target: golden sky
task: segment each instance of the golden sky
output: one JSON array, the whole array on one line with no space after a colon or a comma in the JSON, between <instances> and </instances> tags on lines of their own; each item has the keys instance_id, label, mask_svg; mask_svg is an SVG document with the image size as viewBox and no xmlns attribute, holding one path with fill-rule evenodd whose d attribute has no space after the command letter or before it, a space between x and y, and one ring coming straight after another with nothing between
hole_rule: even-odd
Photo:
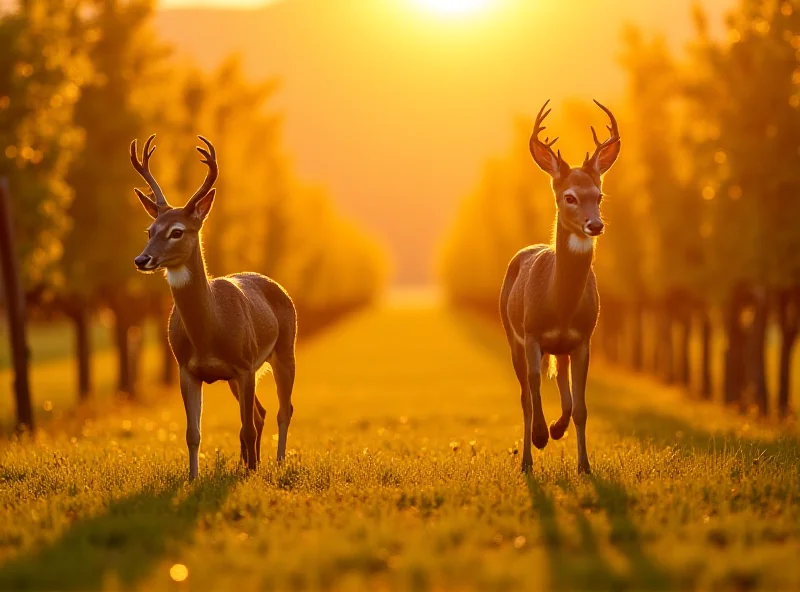
<instances>
[{"instance_id":1,"label":"golden sky","mask_svg":"<svg viewBox=\"0 0 800 592\"><path fill-rule=\"evenodd\" d=\"M223 7L237 7L250 8L264 5L275 0L160 0L160 5L165 8L186 7L190 6L195 7L199 6L204 7L218 6Z\"/></svg>"},{"instance_id":2,"label":"golden sky","mask_svg":"<svg viewBox=\"0 0 800 592\"><path fill-rule=\"evenodd\" d=\"M300 177L328 188L343 210L379 236L388 245L401 284L430 282L437 245L462 199L477 182L487 158L512 150L527 151L527 145L512 146L514 117L520 115L532 116L546 98L554 100L553 126L557 125L564 99L591 105L593 97L615 109L623 109L625 77L619 63L621 29L630 22L650 32L660 31L677 50L693 35L691 8L696 0L645 3L640 0L282 0L265 10L163 10L157 17L158 30L182 54L188 55L205 68L213 68L232 52L241 55L246 72L255 79L277 77L282 83L271 107L282 114L285 147ZM254 3L261 6L264 0L161 0L164 7ZM737 0L701 0L719 30L724 10ZM563 139L564 144L582 146L570 158L581 157L592 141L587 128L581 137ZM597 109L595 125L606 124Z\"/></svg>"}]
</instances>

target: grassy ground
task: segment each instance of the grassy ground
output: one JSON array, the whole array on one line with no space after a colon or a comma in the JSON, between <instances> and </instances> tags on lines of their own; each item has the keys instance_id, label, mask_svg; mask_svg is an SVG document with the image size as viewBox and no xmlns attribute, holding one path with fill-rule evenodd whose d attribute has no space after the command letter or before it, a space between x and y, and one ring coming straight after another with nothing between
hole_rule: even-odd
<instances>
[{"instance_id":1,"label":"grassy ground","mask_svg":"<svg viewBox=\"0 0 800 592\"><path fill-rule=\"evenodd\" d=\"M32 442L0 442L0 589L355 589L674 589L787 590L800 588L800 473L800 444L796 433L744 422L712 406L687 401L679 393L595 367L589 390L589 446L594 476L577 477L573 434L535 454L535 473L528 479L519 474L521 419L518 388L500 334L483 324L439 309L383 309L366 313L301 348L288 463L275 465L274 419L268 422L263 452L267 460L255 475L245 474L238 466L238 411L231 394L217 384L206 389L201 480L188 484L183 412L177 390L149 392L149 406L123 407L90 420L54 422ZM64 391L64 361L52 360L36 367L37 384ZM272 381L267 377L258 388L272 418L277 410ZM554 417L558 403L554 384L545 388L547 419Z\"/></svg>"}]
</instances>

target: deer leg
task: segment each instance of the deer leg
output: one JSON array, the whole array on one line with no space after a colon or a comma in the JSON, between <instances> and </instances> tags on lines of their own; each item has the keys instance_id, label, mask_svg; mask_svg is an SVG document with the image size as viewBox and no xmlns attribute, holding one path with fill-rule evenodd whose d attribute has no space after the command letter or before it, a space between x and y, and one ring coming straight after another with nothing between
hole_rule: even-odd
<instances>
[{"instance_id":1,"label":"deer leg","mask_svg":"<svg viewBox=\"0 0 800 592\"><path fill-rule=\"evenodd\" d=\"M530 391L528 387L527 368L524 350L522 346L515 343L511 343L512 355L512 361L521 389L521 402L524 420L523 439L522 472L527 472L531 470L532 466L531 446L532 434L532 407Z\"/></svg>"},{"instance_id":2,"label":"deer leg","mask_svg":"<svg viewBox=\"0 0 800 592\"><path fill-rule=\"evenodd\" d=\"M263 430L266 411L256 394L255 397L255 403L254 420L257 432L256 449L257 462L260 462L260 453L261 435ZM240 452L242 462L246 464L247 461L244 434L244 429L242 428L239 435L240 443ZM239 389L237 380L231 380L227 383L238 403L239 399Z\"/></svg>"},{"instance_id":3,"label":"deer leg","mask_svg":"<svg viewBox=\"0 0 800 592\"><path fill-rule=\"evenodd\" d=\"M276 354L271 362L279 401L279 408L277 416L278 432L278 441L277 462L282 461L285 457L289 426L293 413L293 407L291 399L295 375L295 362L293 350L288 350L280 354Z\"/></svg>"},{"instance_id":4,"label":"deer leg","mask_svg":"<svg viewBox=\"0 0 800 592\"><path fill-rule=\"evenodd\" d=\"M570 354L571 361L573 396L573 419L576 429L577 437L578 473L591 473L586 446L585 430L587 418L587 409L585 401L585 391L589 367L590 347L588 340Z\"/></svg>"},{"instance_id":5,"label":"deer leg","mask_svg":"<svg viewBox=\"0 0 800 592\"><path fill-rule=\"evenodd\" d=\"M526 339L525 347L527 367L527 375L533 413L532 424L532 440L534 445L539 449L543 449L547 444L549 437L548 428L543 413L541 395L541 369L542 355L541 348L537 340L532 335L526 335Z\"/></svg>"},{"instance_id":6,"label":"deer leg","mask_svg":"<svg viewBox=\"0 0 800 592\"><path fill-rule=\"evenodd\" d=\"M239 401L240 413L242 425L240 436L243 441L246 462L248 470L255 470L257 465L256 443L257 441L257 430L255 420L255 384L256 382L255 373L247 373L237 379L238 385Z\"/></svg>"},{"instance_id":7,"label":"deer leg","mask_svg":"<svg viewBox=\"0 0 800 592\"><path fill-rule=\"evenodd\" d=\"M569 372L569 358L566 354L560 356L556 356L557 370L556 378L561 400L562 413L561 417L550 424L550 435L554 440L558 440L562 438L569 424L572 412L572 396L570 391Z\"/></svg>"},{"instance_id":8,"label":"deer leg","mask_svg":"<svg viewBox=\"0 0 800 592\"><path fill-rule=\"evenodd\" d=\"M246 464L246 450L244 438L244 430L242 426L239 433L240 447L240 455L242 462ZM228 383L230 389L238 403L240 399L238 382L235 380L229 380Z\"/></svg>"},{"instance_id":9,"label":"deer leg","mask_svg":"<svg viewBox=\"0 0 800 592\"><path fill-rule=\"evenodd\" d=\"M189 477L191 481L198 476L199 466L199 448L201 440L202 390L202 382L191 374L184 368L180 368L180 387L187 418L186 441L189 454Z\"/></svg>"},{"instance_id":10,"label":"deer leg","mask_svg":"<svg viewBox=\"0 0 800 592\"><path fill-rule=\"evenodd\" d=\"M266 414L266 410L256 394L255 397L255 407L254 418L257 432L256 441L256 459L259 464L260 462L260 458L262 434L265 422Z\"/></svg>"}]
</instances>

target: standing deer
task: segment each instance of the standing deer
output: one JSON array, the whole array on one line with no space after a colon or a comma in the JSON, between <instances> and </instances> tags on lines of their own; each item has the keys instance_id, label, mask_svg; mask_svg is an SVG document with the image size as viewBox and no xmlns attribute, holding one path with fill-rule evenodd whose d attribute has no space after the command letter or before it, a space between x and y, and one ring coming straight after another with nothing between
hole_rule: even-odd
<instances>
[{"instance_id":1,"label":"standing deer","mask_svg":"<svg viewBox=\"0 0 800 592\"><path fill-rule=\"evenodd\" d=\"M151 188L153 200L138 189L133 189L148 213L154 220L147 230L149 239L142 253L134 259L139 271L150 273L163 268L173 297L174 305L169 321L169 343L180 367L180 386L187 417L186 441L188 446L190 479L197 478L199 450L201 438L202 384L226 380L239 403L242 428L240 432L241 456L248 469L254 470L260 460L261 439L266 412L256 395L257 372L268 362L274 375L279 402L277 460L281 461L285 455L288 430L293 411L291 400L295 371L296 312L292 300L281 286L267 277L254 273L243 273L212 279L206 273L200 237L202 226L212 207L216 190L212 188L218 176L218 166L214 146L200 135L207 148L196 147L209 169L201 186L182 208L170 206L149 168L149 160L155 150L154 135L145 142L141 162L138 157L136 139L131 143L130 156L133 166Z\"/></svg>"},{"instance_id":2,"label":"standing deer","mask_svg":"<svg viewBox=\"0 0 800 592\"><path fill-rule=\"evenodd\" d=\"M602 197L602 177L616 161L621 147L617 123L611 111L594 101L610 117L609 138L601 143L591 127L596 150L590 158L588 151L582 167L571 168L560 154L551 149L557 139L541 141L542 123L550 112L547 101L538 114L530 141L530 150L534 160L542 170L551 176L557 211L553 244L530 246L518 252L510 262L501 290L500 313L511 351L513 364L520 385L524 422L522 469L524 473L532 468L531 441L539 450L545 447L550 436L556 440L562 438L572 415L577 433L578 473L590 473L585 434L587 415L585 392L590 356L590 340L598 318L599 302L595 276L592 267L595 237L603 233L604 226L600 213ZM554 369L550 355L555 358L555 373L561 399L562 415L548 428L543 413L540 389L542 370ZM568 373L571 363L572 393Z\"/></svg>"}]
</instances>

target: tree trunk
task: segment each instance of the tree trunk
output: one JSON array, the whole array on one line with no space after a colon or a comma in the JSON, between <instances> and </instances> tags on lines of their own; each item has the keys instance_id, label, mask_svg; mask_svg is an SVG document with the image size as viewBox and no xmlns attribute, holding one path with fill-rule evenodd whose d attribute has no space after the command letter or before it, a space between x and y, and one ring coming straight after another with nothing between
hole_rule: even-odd
<instances>
[{"instance_id":1,"label":"tree trunk","mask_svg":"<svg viewBox=\"0 0 800 592\"><path fill-rule=\"evenodd\" d=\"M117 392L132 396L132 387L130 373L130 363L129 334L130 326L122 315L116 313L114 331L115 341L118 357L118 371Z\"/></svg>"},{"instance_id":2,"label":"tree trunk","mask_svg":"<svg viewBox=\"0 0 800 592\"><path fill-rule=\"evenodd\" d=\"M177 364L172 351L169 341L169 320L172 310L171 304L161 295L157 295L152 305L156 312L155 314L159 338L158 341L161 352L161 372L160 381L162 385L167 386L175 385L177 373Z\"/></svg>"},{"instance_id":3,"label":"tree trunk","mask_svg":"<svg viewBox=\"0 0 800 592\"><path fill-rule=\"evenodd\" d=\"M678 379L679 383L688 389L691 385L691 371L690 358L691 354L690 350L691 344L691 316L689 310L685 310L681 312L679 323L680 333L680 337L678 345L679 350L678 355Z\"/></svg>"},{"instance_id":4,"label":"tree trunk","mask_svg":"<svg viewBox=\"0 0 800 592\"><path fill-rule=\"evenodd\" d=\"M749 379L752 383L754 400L760 416L765 417L769 414L769 404L766 380L765 346L768 321L769 304L766 289L759 287L754 292L754 319L749 333L747 359Z\"/></svg>"},{"instance_id":5,"label":"tree trunk","mask_svg":"<svg viewBox=\"0 0 800 592\"><path fill-rule=\"evenodd\" d=\"M791 387L791 365L793 351L797 336L800 317L800 287L781 292L778 298L778 315L781 333L781 341L779 375L778 408L779 417L784 418L788 417L790 410L789 402Z\"/></svg>"},{"instance_id":6,"label":"tree trunk","mask_svg":"<svg viewBox=\"0 0 800 592\"><path fill-rule=\"evenodd\" d=\"M661 377L666 384L673 384L675 380L674 364L673 327L673 317L671 307L669 303L665 303L663 309L662 315L658 321L659 329L659 334L658 339L660 352L659 356L661 363Z\"/></svg>"},{"instance_id":7,"label":"tree trunk","mask_svg":"<svg viewBox=\"0 0 800 592\"><path fill-rule=\"evenodd\" d=\"M138 392L139 376L141 355L143 339L143 333L140 325L132 325L128 331L128 373L130 384L129 396L134 399L138 396Z\"/></svg>"},{"instance_id":8,"label":"tree trunk","mask_svg":"<svg viewBox=\"0 0 800 592\"><path fill-rule=\"evenodd\" d=\"M611 363L616 365L619 362L616 341L618 329L618 325L617 308L615 304L611 304L608 308L607 315L608 325L607 323L605 334L605 346L607 358Z\"/></svg>"},{"instance_id":9,"label":"tree trunk","mask_svg":"<svg viewBox=\"0 0 800 592\"><path fill-rule=\"evenodd\" d=\"M118 356L118 375L117 388L118 392L131 398L136 398L137 393L136 386L140 359L141 339L141 327L134 321L134 316L129 310L125 311L117 309L115 315L114 335Z\"/></svg>"},{"instance_id":10,"label":"tree trunk","mask_svg":"<svg viewBox=\"0 0 800 592\"><path fill-rule=\"evenodd\" d=\"M700 390L702 398L708 400L712 399L713 393L711 366L711 356L713 332L710 315L708 310L705 307L702 313L701 340L701 388Z\"/></svg>"},{"instance_id":11,"label":"tree trunk","mask_svg":"<svg viewBox=\"0 0 800 592\"><path fill-rule=\"evenodd\" d=\"M162 384L165 386L170 386L175 384L176 380L176 374L177 365L168 338L168 333L165 329L162 333L162 361L163 365L162 374Z\"/></svg>"},{"instance_id":12,"label":"tree trunk","mask_svg":"<svg viewBox=\"0 0 800 592\"><path fill-rule=\"evenodd\" d=\"M643 362L644 358L643 351L643 306L639 301L634 305L631 326L631 366L634 371L639 372L643 371Z\"/></svg>"},{"instance_id":13,"label":"tree trunk","mask_svg":"<svg viewBox=\"0 0 800 592\"><path fill-rule=\"evenodd\" d=\"M10 343L14 373L14 390L18 431L33 430L34 426L29 379L29 351L27 343L25 302L18 261L14 248L11 206L11 197L4 177L0 182L0 269L8 319Z\"/></svg>"},{"instance_id":14,"label":"tree trunk","mask_svg":"<svg viewBox=\"0 0 800 592\"><path fill-rule=\"evenodd\" d=\"M78 394L81 401L87 400L92 390L91 379L91 367L90 316L85 306L78 304L69 316L72 320L74 324L75 334L75 353L77 365L78 377Z\"/></svg>"},{"instance_id":15,"label":"tree trunk","mask_svg":"<svg viewBox=\"0 0 800 592\"><path fill-rule=\"evenodd\" d=\"M657 305L651 304L648 309L647 320L647 325L648 331L647 333L650 337L648 345L650 350L649 363L649 372L652 377L656 378L660 377L662 361L661 350L660 328L658 310Z\"/></svg>"},{"instance_id":16,"label":"tree trunk","mask_svg":"<svg viewBox=\"0 0 800 592\"><path fill-rule=\"evenodd\" d=\"M743 407L744 370L745 358L744 351L745 341L740 319L744 303L742 288L734 288L727 307L725 319L727 338L727 345L725 355L724 399L725 405Z\"/></svg>"}]
</instances>

